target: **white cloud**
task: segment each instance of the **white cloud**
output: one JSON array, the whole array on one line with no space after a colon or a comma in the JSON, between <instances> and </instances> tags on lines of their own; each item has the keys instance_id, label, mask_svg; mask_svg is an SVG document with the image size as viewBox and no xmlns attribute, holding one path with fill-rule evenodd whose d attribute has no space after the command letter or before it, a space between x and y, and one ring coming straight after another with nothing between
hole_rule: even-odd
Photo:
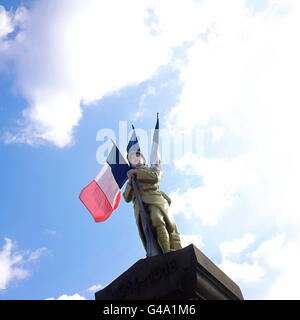
<instances>
[{"instance_id":1,"label":"white cloud","mask_svg":"<svg viewBox=\"0 0 300 320\"><path fill-rule=\"evenodd\" d=\"M185 247L191 244L193 244L197 247L203 247L204 245L202 239L202 237L198 235L192 234L181 234L180 236L182 247Z\"/></svg>"},{"instance_id":2,"label":"white cloud","mask_svg":"<svg viewBox=\"0 0 300 320\"><path fill-rule=\"evenodd\" d=\"M63 294L61 295L57 298L52 297L44 299L47 300L87 300L87 298L78 293L76 293L72 295ZM105 287L104 286L100 284L98 284L92 286L85 290L91 293L95 293Z\"/></svg>"},{"instance_id":3,"label":"white cloud","mask_svg":"<svg viewBox=\"0 0 300 320\"><path fill-rule=\"evenodd\" d=\"M29 255L27 259L27 261L33 261L38 260L43 253L47 252L47 249L45 248L38 248L38 249L34 251L29 253Z\"/></svg>"},{"instance_id":4,"label":"white cloud","mask_svg":"<svg viewBox=\"0 0 300 320\"><path fill-rule=\"evenodd\" d=\"M10 50L15 52L14 61L16 65L18 84L23 94L29 103L29 107L23 112L22 127L17 134L9 132L6 137L6 143L23 142L31 144L41 143L47 141L60 147L64 147L72 142L72 130L78 124L82 114L80 102L88 103L96 100L127 85L138 83L150 77L156 70L158 66L168 61L170 52L165 46L159 52L152 49L161 44L147 30L143 20L145 13L144 2L134 1L130 4L119 1L101 2L92 0L84 1L56 1L51 2L45 1L40 1L28 12L29 20L27 27L14 42L14 46Z\"/></svg>"},{"instance_id":5,"label":"white cloud","mask_svg":"<svg viewBox=\"0 0 300 320\"><path fill-rule=\"evenodd\" d=\"M177 208L173 208L175 214L181 213L188 217L199 218L204 223L222 227L226 217L226 225L233 225L232 230L226 230L226 234L237 234L240 227L247 232L257 230L259 238L265 237L273 230L281 235L263 243L258 251L248 257L252 262L245 260L238 263L226 257L221 266L245 282L267 281L267 274L277 274L260 289L264 297L297 296L297 292L289 288L300 281L296 269L299 265L297 256L291 252L300 246L300 240L298 236L300 225L299 205L297 192L300 176L299 162L300 158L299 144L300 128L298 124L300 98L297 86L300 70L298 37L300 5L297 1L268 1L266 7L253 9L246 6L244 1L216 1L202 1L202 7L210 23L206 37L201 37L187 51L187 63L181 70L180 78L184 86L177 105L171 111L170 127L176 130L191 130L199 127L211 134L204 142L201 155L186 155L175 163L177 168L183 170L189 178L190 174L197 175L203 179L202 185L175 191L171 196L179 204ZM247 210L247 214L236 220L238 210ZM214 126L222 127L222 132L214 132ZM278 249L278 255L273 254L272 246ZM282 237L287 234L284 246ZM279 256L285 256L284 263ZM262 249L271 244L268 250ZM267 288L271 288L269 294Z\"/></svg>"},{"instance_id":6,"label":"white cloud","mask_svg":"<svg viewBox=\"0 0 300 320\"><path fill-rule=\"evenodd\" d=\"M215 124L212 128L212 138L213 142L215 142L219 140L224 134L224 128L216 126Z\"/></svg>"},{"instance_id":7,"label":"white cloud","mask_svg":"<svg viewBox=\"0 0 300 320\"><path fill-rule=\"evenodd\" d=\"M4 7L0 5L0 40L8 35L6 34L8 34L14 30L9 12L6 11Z\"/></svg>"},{"instance_id":8,"label":"white cloud","mask_svg":"<svg viewBox=\"0 0 300 320\"><path fill-rule=\"evenodd\" d=\"M272 259L272 253L279 250L281 244L282 236L277 236L262 243L257 250L251 252L247 255L251 262L242 262L243 259L240 256L243 251L248 248L248 246L254 243L256 235L249 233L240 238L236 238L230 241L225 241L220 245L220 249L222 256L222 260L219 268L238 284L250 283L255 284L261 281L265 275L267 270L260 259L260 257L267 260ZM274 249L271 252L265 249L270 246ZM275 265L269 264L270 267Z\"/></svg>"},{"instance_id":9,"label":"white cloud","mask_svg":"<svg viewBox=\"0 0 300 320\"><path fill-rule=\"evenodd\" d=\"M203 185L198 187L190 187L184 192L177 190L169 195L173 201L171 208L173 214L183 213L188 218L193 216L200 217L204 224L217 224L224 215L233 207L235 200L239 198L239 193L246 192L250 193L250 190L255 193L258 183L261 183L260 178L256 173L250 156L246 157L241 155L230 160L215 158L198 157L194 154L186 154L175 162L177 169L193 175L198 175L203 177Z\"/></svg>"},{"instance_id":10,"label":"white cloud","mask_svg":"<svg viewBox=\"0 0 300 320\"><path fill-rule=\"evenodd\" d=\"M152 96L155 95L156 91L156 90L153 86L149 85L146 92L143 94L142 94L139 104L140 107L144 105L145 101L147 98L148 97L152 95Z\"/></svg>"},{"instance_id":11,"label":"white cloud","mask_svg":"<svg viewBox=\"0 0 300 320\"><path fill-rule=\"evenodd\" d=\"M207 1L141 1L133 0L129 3L117 0L107 2L77 0L72 2L54 0L50 3L46 1L40 1L25 14L24 7L21 14L6 13L3 7L1 13L4 35L14 27L11 16L23 27L14 41L10 40L10 50L16 66L19 87L29 102L29 108L23 112L22 128L17 134L7 133L5 139L7 143L19 141L33 144L38 142L49 141L61 147L71 143L73 128L78 124L82 114L80 102L90 103L129 84L136 84L152 76L158 67L170 61L172 48L186 41L198 39L188 50L188 63L181 71L181 79L185 84L179 103L172 111L173 118L178 118L178 125L193 125L205 124L211 116L228 111L233 112L230 123L235 132L249 128L260 109L261 125L271 109L276 112L270 102L265 109L260 106L265 105L264 96L278 104L278 95L282 98L292 101L290 91L295 93L295 86L286 84L296 83L298 47L286 34L296 34L298 4L286 0L281 6L275 1L269 1L269 10L265 10L254 15L251 9L243 6L243 2L229 1L225 3L217 0ZM242 111L245 121L250 120L247 127L241 126L238 109ZM276 95L270 94L283 83L283 90L275 90ZM289 5L293 7L285 13L284 9ZM215 133L216 140L221 133ZM286 64L277 63L284 60ZM288 51L289 59L285 58Z\"/></svg>"},{"instance_id":12,"label":"white cloud","mask_svg":"<svg viewBox=\"0 0 300 320\"><path fill-rule=\"evenodd\" d=\"M172 197L172 202L169 210L172 215L176 215L180 213L185 211L185 199L184 197L179 195L179 189L176 190L176 191L170 194L171 199Z\"/></svg>"},{"instance_id":13,"label":"white cloud","mask_svg":"<svg viewBox=\"0 0 300 320\"><path fill-rule=\"evenodd\" d=\"M142 95L139 102L139 109L136 113L134 119L135 120L140 119L146 112L148 108L147 107L145 104L145 102L149 96L154 96L156 93L156 88L150 85L147 88L146 92L142 94Z\"/></svg>"},{"instance_id":14,"label":"white cloud","mask_svg":"<svg viewBox=\"0 0 300 320\"><path fill-rule=\"evenodd\" d=\"M245 290L244 295L247 300L248 288L260 288L256 292L252 293L251 299L299 299L299 293L297 289L300 284L300 279L297 275L300 267L300 260L296 253L298 252L298 245L299 241L288 241L286 234L278 234L269 239L262 242L254 249L248 250L247 253L242 254L249 246L255 243L256 238L253 234L249 233L240 238L236 238L230 241L225 241L220 245L220 249L222 256L222 260L219 266L223 271L241 287L242 291ZM244 261L243 255L246 256L247 261Z\"/></svg>"},{"instance_id":15,"label":"white cloud","mask_svg":"<svg viewBox=\"0 0 300 320\"><path fill-rule=\"evenodd\" d=\"M86 300L86 298L82 296L77 293L76 293L72 295L70 295L64 294L60 296L56 299L52 297L50 298L44 299L47 300Z\"/></svg>"},{"instance_id":16,"label":"white cloud","mask_svg":"<svg viewBox=\"0 0 300 320\"><path fill-rule=\"evenodd\" d=\"M102 286L104 285L99 284L98 285L94 285L87 289L87 290L91 292L95 292L100 290L105 287Z\"/></svg>"},{"instance_id":17,"label":"white cloud","mask_svg":"<svg viewBox=\"0 0 300 320\"><path fill-rule=\"evenodd\" d=\"M47 235L52 235L53 236L57 235L57 232L54 230L48 229L46 228L43 233Z\"/></svg>"},{"instance_id":18,"label":"white cloud","mask_svg":"<svg viewBox=\"0 0 300 320\"><path fill-rule=\"evenodd\" d=\"M245 235L240 239L236 238L230 241L226 241L221 244L220 246L220 250L222 254L222 257L225 258L231 253L236 254L240 253L242 251L247 248L250 244L254 242L255 238L255 236L253 234L249 233Z\"/></svg>"},{"instance_id":19,"label":"white cloud","mask_svg":"<svg viewBox=\"0 0 300 320\"><path fill-rule=\"evenodd\" d=\"M267 251L266 257L267 261L271 266L277 270L279 270L278 275L272 282L270 288L266 297L268 299L290 299L299 300L299 292L300 278L298 275L300 267L300 260L297 254L299 246L300 241L293 239L287 242L283 246L280 242L281 247L280 250L276 250L276 246L269 245L263 249ZM282 241L278 238L278 242ZM260 256L264 256L260 252Z\"/></svg>"},{"instance_id":20,"label":"white cloud","mask_svg":"<svg viewBox=\"0 0 300 320\"><path fill-rule=\"evenodd\" d=\"M269 240L262 242L256 250L251 253L251 259L265 270L265 278L270 274L274 274L267 283L261 282L267 288L264 288L265 292L265 296L261 297L264 299L299 299L299 292L297 289L300 284L300 278L298 274L300 266L300 259L297 254L300 242L299 235L292 236L281 233L276 235Z\"/></svg>"},{"instance_id":21,"label":"white cloud","mask_svg":"<svg viewBox=\"0 0 300 320\"><path fill-rule=\"evenodd\" d=\"M245 262L238 262L232 261L232 255L236 256L239 254L251 244L255 241L255 237L253 234L249 233L240 238L241 239L236 238L231 241L224 242L220 245L220 249L222 256L222 260L219 268L229 276L233 280L239 284L239 282L251 283L260 281L265 273L264 269L259 265L257 261L252 261L251 263Z\"/></svg>"},{"instance_id":22,"label":"white cloud","mask_svg":"<svg viewBox=\"0 0 300 320\"><path fill-rule=\"evenodd\" d=\"M190 188L186 191L182 193L176 192L170 193L170 196L173 202L170 211L174 214L182 213L187 219L189 219L195 216L201 219L204 224L214 224L218 223L220 217L224 212L227 208L227 200L221 190L218 195L218 190L212 190L207 188L201 187L196 188ZM219 201L215 201L217 197Z\"/></svg>"},{"instance_id":23,"label":"white cloud","mask_svg":"<svg viewBox=\"0 0 300 320\"><path fill-rule=\"evenodd\" d=\"M172 114L176 119L176 124L180 126L188 126L206 124L210 118L214 116L228 114L226 121L236 133L257 134L265 133L270 124L265 120L271 115L271 125L274 121L284 120L292 115L280 108L283 102L288 111L296 112L295 105L299 98L295 87L296 79L300 67L297 58L300 49L297 42L292 40L297 33L299 21L296 17L299 9L299 5L291 1L291 7L287 14L279 17L274 11L268 10L254 16L243 6L243 2L229 1L223 4L219 1L210 1L212 6L219 4L224 10L212 10L210 17L212 21L206 41L200 38L188 51L188 63L181 73L181 79L185 84L181 95L179 104L173 109ZM209 12L210 6L208 2L204 9Z\"/></svg>"},{"instance_id":24,"label":"white cloud","mask_svg":"<svg viewBox=\"0 0 300 320\"><path fill-rule=\"evenodd\" d=\"M5 238L5 243L0 254L0 290L5 290L12 281L27 278L30 274L27 268L23 266L28 263L36 260L40 257L42 253L46 251L46 248L40 248L35 251L17 252L16 249L16 245L10 238Z\"/></svg>"},{"instance_id":25,"label":"white cloud","mask_svg":"<svg viewBox=\"0 0 300 320\"><path fill-rule=\"evenodd\" d=\"M72 142L73 127L77 126L82 115L81 102L86 104L102 98L106 94L115 92L127 85L135 85L151 77L161 65L167 64L171 57L171 48L197 35L199 30L194 28L200 23L197 14L201 10L193 0L160 2L149 0L133 0L126 2L119 0L108 1L86 0L67 1L63 0L45 1L36 2L28 11L26 25L11 44L7 53L13 52L12 58L15 64L18 86L29 103L28 108L23 111L23 118L18 132L6 132L5 143L20 142L32 144L50 142L62 148ZM178 24L178 15L188 23Z\"/></svg>"},{"instance_id":26,"label":"white cloud","mask_svg":"<svg viewBox=\"0 0 300 320\"><path fill-rule=\"evenodd\" d=\"M76 293L72 295L63 294L61 295L57 298L52 297L44 299L47 300L85 300L89 299L87 298L82 295L78 293ZM87 291L90 293L94 293L104 288L105 287L101 284L96 284L98 285L94 285L83 291Z\"/></svg>"},{"instance_id":27,"label":"white cloud","mask_svg":"<svg viewBox=\"0 0 300 320\"><path fill-rule=\"evenodd\" d=\"M12 241L5 237L5 244L0 252L0 290L3 290L7 288L8 283L15 279L23 279L27 277L29 272L21 267L23 260L23 256L19 254L12 253L13 245Z\"/></svg>"},{"instance_id":28,"label":"white cloud","mask_svg":"<svg viewBox=\"0 0 300 320\"><path fill-rule=\"evenodd\" d=\"M9 35L17 28L22 29L22 26L26 25L27 17L26 13L26 9L21 5L15 12L10 11L6 11L4 7L0 4L0 53L3 58L7 58L7 51L11 51L9 53L13 55L15 53L12 49L12 43L14 42L9 39ZM0 66L1 68L5 67L4 62L0 60Z\"/></svg>"}]
</instances>

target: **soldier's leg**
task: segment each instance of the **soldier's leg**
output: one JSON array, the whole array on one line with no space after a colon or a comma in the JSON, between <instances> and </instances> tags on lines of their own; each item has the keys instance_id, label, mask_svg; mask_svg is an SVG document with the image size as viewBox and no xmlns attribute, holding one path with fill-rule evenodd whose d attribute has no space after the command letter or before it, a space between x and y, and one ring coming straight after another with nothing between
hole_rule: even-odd
<instances>
[{"instance_id":1,"label":"soldier's leg","mask_svg":"<svg viewBox=\"0 0 300 320\"><path fill-rule=\"evenodd\" d=\"M165 209L165 213L164 217L166 222L167 222L167 229L169 233L170 245L170 249L171 251L175 251L181 249L182 249L180 237L180 233L178 231L177 226L173 217L168 211L166 207Z\"/></svg>"},{"instance_id":2,"label":"soldier's leg","mask_svg":"<svg viewBox=\"0 0 300 320\"><path fill-rule=\"evenodd\" d=\"M161 212L159 208L153 205L149 205L150 214L150 218L152 223L152 225L156 231L157 239L158 242L164 254L170 251L170 243L169 234L166 228L166 224L164 220L163 214Z\"/></svg>"},{"instance_id":3,"label":"soldier's leg","mask_svg":"<svg viewBox=\"0 0 300 320\"><path fill-rule=\"evenodd\" d=\"M182 249L181 241L180 239L180 235L177 228L176 224L174 223L173 227L173 231L169 234L170 240L170 249L171 251L175 251L181 249Z\"/></svg>"}]
</instances>

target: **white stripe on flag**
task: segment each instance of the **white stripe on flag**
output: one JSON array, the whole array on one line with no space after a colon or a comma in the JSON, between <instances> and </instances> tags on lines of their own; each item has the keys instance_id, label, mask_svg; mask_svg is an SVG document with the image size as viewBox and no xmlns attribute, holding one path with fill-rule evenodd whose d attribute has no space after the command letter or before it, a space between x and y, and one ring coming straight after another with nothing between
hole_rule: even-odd
<instances>
[{"instance_id":1,"label":"white stripe on flag","mask_svg":"<svg viewBox=\"0 0 300 320\"><path fill-rule=\"evenodd\" d=\"M154 131L153 138L151 154L150 160L151 166L156 166L162 169L161 167L160 160L159 143L159 129L155 129Z\"/></svg>"},{"instance_id":2,"label":"white stripe on flag","mask_svg":"<svg viewBox=\"0 0 300 320\"><path fill-rule=\"evenodd\" d=\"M101 169L94 180L96 181L99 186L105 194L112 207L113 208L115 204L116 198L120 190L119 186L116 182L110 167L108 163L106 162Z\"/></svg>"}]
</instances>

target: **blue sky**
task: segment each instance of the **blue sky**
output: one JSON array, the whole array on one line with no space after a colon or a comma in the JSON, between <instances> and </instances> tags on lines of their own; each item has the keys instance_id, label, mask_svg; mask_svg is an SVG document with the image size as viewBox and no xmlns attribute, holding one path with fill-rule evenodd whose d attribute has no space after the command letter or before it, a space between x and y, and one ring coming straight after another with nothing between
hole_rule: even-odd
<instances>
[{"instance_id":1,"label":"blue sky","mask_svg":"<svg viewBox=\"0 0 300 320\"><path fill-rule=\"evenodd\" d=\"M297 147L299 132L297 120L299 104L297 81L300 69L297 36L299 6L292 1L249 1L185 0L157 2L153 0L131 1L130 5L118 0L112 2L88 0L72 1L0 1L0 156L1 160L0 245L0 299L92 299L95 291L111 282L145 254L135 224L132 206L121 200L119 207L106 222L96 224L78 198L79 193L96 175L101 167L95 155L102 142L96 139L98 132L105 129L114 130L119 145L119 121L127 121L128 135L132 123L147 134L146 148L150 148L156 113L160 112L162 131L175 138L170 150L170 160L163 163L164 175L160 186L173 200L170 210L175 217L184 245L193 243L239 285L246 299L299 299L298 291L293 290L300 261L294 254L299 244L299 208L297 191L300 174L298 166L300 155ZM186 149L179 155L176 150L183 136ZM191 150L186 141L193 141Z\"/></svg>"}]
</instances>

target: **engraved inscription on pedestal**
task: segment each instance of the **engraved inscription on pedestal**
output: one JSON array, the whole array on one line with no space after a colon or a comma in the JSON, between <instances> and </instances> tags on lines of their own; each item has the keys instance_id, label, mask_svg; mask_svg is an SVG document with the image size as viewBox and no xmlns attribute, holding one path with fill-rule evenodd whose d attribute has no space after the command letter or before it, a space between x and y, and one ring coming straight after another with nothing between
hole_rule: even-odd
<instances>
[{"instance_id":1,"label":"engraved inscription on pedestal","mask_svg":"<svg viewBox=\"0 0 300 320\"><path fill-rule=\"evenodd\" d=\"M126 300L130 299L135 300L162 299L206 299L229 300L238 300L243 298L240 288L223 272L198 249L193 245L189 245L188 247L169 253L139 260L130 268L105 288L99 291L95 294L96 300Z\"/></svg>"}]
</instances>

